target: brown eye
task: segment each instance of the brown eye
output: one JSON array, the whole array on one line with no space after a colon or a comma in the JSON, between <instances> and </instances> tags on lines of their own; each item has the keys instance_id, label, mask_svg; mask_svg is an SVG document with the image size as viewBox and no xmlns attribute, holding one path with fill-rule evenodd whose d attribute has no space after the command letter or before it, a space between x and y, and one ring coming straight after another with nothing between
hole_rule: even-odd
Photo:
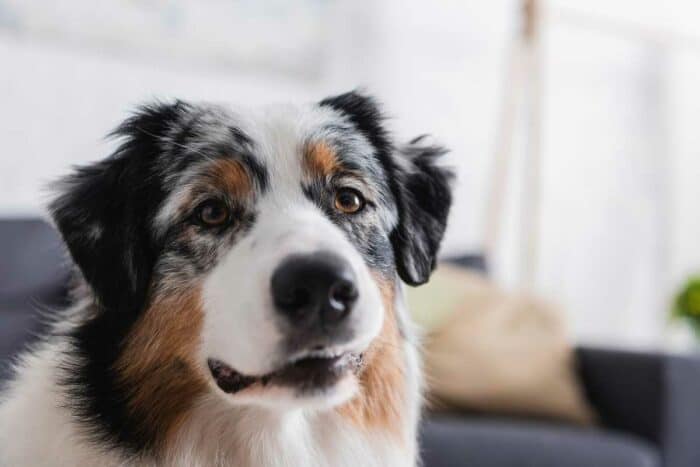
<instances>
[{"instance_id":1,"label":"brown eye","mask_svg":"<svg viewBox=\"0 0 700 467\"><path fill-rule=\"evenodd\" d=\"M347 188L343 188L336 193L335 202L335 208L340 211L347 214L353 214L359 212L365 206L365 200L359 192L353 189Z\"/></svg>"},{"instance_id":2,"label":"brown eye","mask_svg":"<svg viewBox=\"0 0 700 467\"><path fill-rule=\"evenodd\" d=\"M206 226L213 227L220 226L226 223L229 218L229 211L227 207L223 202L215 200L209 200L202 203L197 209L196 216L199 221Z\"/></svg>"}]
</instances>

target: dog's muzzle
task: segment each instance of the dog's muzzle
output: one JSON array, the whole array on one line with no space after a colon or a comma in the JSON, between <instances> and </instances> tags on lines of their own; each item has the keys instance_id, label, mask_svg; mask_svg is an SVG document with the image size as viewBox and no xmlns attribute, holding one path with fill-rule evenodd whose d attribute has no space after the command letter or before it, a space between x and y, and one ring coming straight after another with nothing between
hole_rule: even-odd
<instances>
[{"instance_id":1,"label":"dog's muzzle","mask_svg":"<svg viewBox=\"0 0 700 467\"><path fill-rule=\"evenodd\" d=\"M255 385L264 387L268 385L294 387L301 393L322 391L333 386L350 372L359 373L363 363L362 350L347 348L354 336L353 311L360 297L360 291L357 277L350 263L339 255L329 251L318 251L311 253L290 255L283 259L273 271L270 281L270 292L276 315L284 335L283 345L286 357L273 372L255 375L244 375L222 361L209 358L208 363L209 369L217 384L224 392L235 393Z\"/></svg>"}]
</instances>

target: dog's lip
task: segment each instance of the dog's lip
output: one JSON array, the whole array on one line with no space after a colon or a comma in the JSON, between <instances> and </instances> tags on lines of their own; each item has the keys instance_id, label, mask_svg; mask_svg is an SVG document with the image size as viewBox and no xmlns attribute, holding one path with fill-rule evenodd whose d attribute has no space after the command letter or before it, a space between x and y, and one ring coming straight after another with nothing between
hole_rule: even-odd
<instances>
[{"instance_id":1,"label":"dog's lip","mask_svg":"<svg viewBox=\"0 0 700 467\"><path fill-rule=\"evenodd\" d=\"M294 387L302 391L309 390L321 390L331 386L337 382L346 374L351 371L357 373L362 365L362 354L351 352L342 352L332 349L317 349L298 354L290 359L278 369L266 374L254 376L242 374L221 360L214 358L208 358L207 363L214 380L219 388L226 393L233 394L255 385L259 385L263 387L270 385Z\"/></svg>"}]
</instances>

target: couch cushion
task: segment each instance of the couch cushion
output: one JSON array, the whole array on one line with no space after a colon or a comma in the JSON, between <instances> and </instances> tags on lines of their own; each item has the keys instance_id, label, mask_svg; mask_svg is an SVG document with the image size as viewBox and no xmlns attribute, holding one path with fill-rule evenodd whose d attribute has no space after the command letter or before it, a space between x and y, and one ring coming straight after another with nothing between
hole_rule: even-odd
<instances>
[{"instance_id":1,"label":"couch cushion","mask_svg":"<svg viewBox=\"0 0 700 467\"><path fill-rule=\"evenodd\" d=\"M12 358L34 338L42 329L38 315L25 309L10 309L2 308L0 311L0 385L11 373L11 368Z\"/></svg>"},{"instance_id":2,"label":"couch cushion","mask_svg":"<svg viewBox=\"0 0 700 467\"><path fill-rule=\"evenodd\" d=\"M55 230L44 221L37 219L1 219L0 224L0 280L0 304L7 306L9 304L25 306L33 300L54 303L64 287L69 264L61 241Z\"/></svg>"},{"instance_id":3,"label":"couch cushion","mask_svg":"<svg viewBox=\"0 0 700 467\"><path fill-rule=\"evenodd\" d=\"M63 246L55 230L45 222L38 219L1 219L0 224L0 384L7 375L10 357L14 355L42 331L40 314L49 315L52 311L65 305L66 297L66 285L69 274L69 264Z\"/></svg>"},{"instance_id":4,"label":"couch cushion","mask_svg":"<svg viewBox=\"0 0 700 467\"><path fill-rule=\"evenodd\" d=\"M442 415L428 418L422 429L422 453L426 467L612 467L657 467L661 465L658 451L649 443L629 436L613 432L537 422L491 419L469 418Z\"/></svg>"},{"instance_id":5,"label":"couch cushion","mask_svg":"<svg viewBox=\"0 0 700 467\"><path fill-rule=\"evenodd\" d=\"M575 357L566 328L563 310L546 300L530 294L505 290L481 275L443 263L439 265L426 286L407 290L408 304L413 315L425 331L425 368L428 393L434 408L445 407L506 416L553 418L589 426L595 418L592 408L588 405L575 368Z\"/></svg>"}]
</instances>

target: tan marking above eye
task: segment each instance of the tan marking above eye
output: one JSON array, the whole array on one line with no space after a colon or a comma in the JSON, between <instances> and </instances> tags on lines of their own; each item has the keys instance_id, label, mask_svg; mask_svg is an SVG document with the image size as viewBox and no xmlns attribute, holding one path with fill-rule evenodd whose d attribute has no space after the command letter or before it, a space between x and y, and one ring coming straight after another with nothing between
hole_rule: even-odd
<instances>
[{"instance_id":1,"label":"tan marking above eye","mask_svg":"<svg viewBox=\"0 0 700 467\"><path fill-rule=\"evenodd\" d=\"M304 169L309 175L317 177L325 177L331 175L339 170L340 166L335 152L332 147L325 142L318 142L307 145L304 152Z\"/></svg>"},{"instance_id":2,"label":"tan marking above eye","mask_svg":"<svg viewBox=\"0 0 700 467\"><path fill-rule=\"evenodd\" d=\"M353 214L358 212L365 206L365 201L361 193L354 189L348 188L342 188L336 192L334 205L336 209L347 214Z\"/></svg>"},{"instance_id":3,"label":"tan marking above eye","mask_svg":"<svg viewBox=\"0 0 700 467\"><path fill-rule=\"evenodd\" d=\"M212 167L206 173L207 178L224 190L237 198L244 198L251 195L253 190L253 184L247 169L240 161L229 159L220 159L213 163Z\"/></svg>"}]
</instances>

